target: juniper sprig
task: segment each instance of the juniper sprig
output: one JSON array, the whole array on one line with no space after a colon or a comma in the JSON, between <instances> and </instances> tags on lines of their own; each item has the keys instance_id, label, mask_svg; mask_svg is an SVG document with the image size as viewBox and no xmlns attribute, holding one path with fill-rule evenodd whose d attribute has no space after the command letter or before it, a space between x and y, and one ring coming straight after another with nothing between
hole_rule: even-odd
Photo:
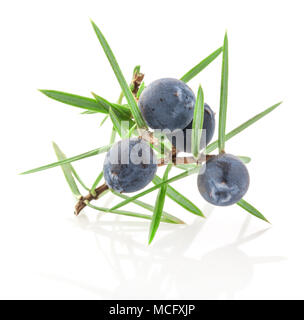
<instances>
[{"instance_id":1,"label":"juniper sprig","mask_svg":"<svg viewBox=\"0 0 304 320\"><path fill-rule=\"evenodd\" d=\"M92 21L93 28L111 66L121 88L121 92L117 102L111 102L95 93L88 97L52 90L39 90L45 95L64 104L84 109L83 114L104 114L100 127L107 121L111 121L112 125L111 137L108 145L68 158L54 142L53 145L58 161L21 173L27 174L61 166L67 182L77 201L74 212L77 216L86 207L103 212L151 220L149 236L149 244L153 241L160 222L183 224L182 220L164 211L166 196L189 212L204 218L202 211L189 199L172 187L171 183L193 174L198 174L198 189L205 200L215 205L223 206L236 204L254 216L267 222L269 221L253 206L243 199L249 185L249 176L245 164L251 161L247 156L235 156L225 153L226 142L277 108L281 102L266 109L226 134L226 118L228 102L228 38L226 32L223 45L196 65L179 79L164 78L155 81L146 87L144 80L144 75L140 70L140 65L134 68L131 84L128 84L106 39L96 24ZM214 113L204 101L204 90L199 86L196 97L187 83L202 71L222 53L222 62L218 127L218 140L208 144L214 132ZM107 152L103 170L97 173L97 177L91 187L86 186L72 165L73 162L85 159ZM100 207L91 203L109 192L123 200L111 208ZM143 202L139 198L158 189L158 194L154 205ZM131 203L153 213L147 214L123 210L122 207ZM177 175L169 178L170 169L174 166L183 171ZM155 174L158 166L166 166L165 172L162 178ZM179 133L183 133L182 139L183 147L179 147L176 139ZM179 156L182 151L191 151L191 155ZM88 194L84 196L79 190L80 185ZM142 191L142 189L151 182L155 185ZM171 128L170 133L157 130ZM188 129L192 132L187 139L185 134ZM129 192L136 192L132 197L125 194ZM209 154L218 148L218 154ZM207 144L202 142L208 135ZM117 135L121 140L116 142Z\"/></svg>"}]
</instances>

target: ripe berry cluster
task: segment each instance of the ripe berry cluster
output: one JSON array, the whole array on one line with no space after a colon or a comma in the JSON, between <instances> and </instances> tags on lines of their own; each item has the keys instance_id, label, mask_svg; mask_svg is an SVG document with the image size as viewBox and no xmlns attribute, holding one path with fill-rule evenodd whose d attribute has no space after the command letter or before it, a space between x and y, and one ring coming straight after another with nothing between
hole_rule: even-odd
<instances>
[{"instance_id":1,"label":"ripe berry cluster","mask_svg":"<svg viewBox=\"0 0 304 320\"><path fill-rule=\"evenodd\" d=\"M134 70L132 82L128 85L113 53L105 38L93 21L93 28L114 72L122 90L117 103L110 102L94 93L92 98L51 90L40 90L47 96L62 103L84 109L83 114L105 114L102 124L108 119L112 122L113 127L110 144L67 159L56 143L53 144L58 161L23 173L26 174L60 166L71 189L78 201L75 208L76 216L86 206L103 212L147 219L151 220L149 239L149 244L153 239L161 221L174 224L183 223L180 219L171 215L163 210L166 195L191 213L204 217L200 209L183 195L172 187L170 183L184 178L190 174L197 173L197 187L199 192L206 201L217 206L225 206L236 204L251 214L267 222L265 217L254 207L242 198L249 188L249 173L244 163L249 162L250 158L231 155L225 152L225 142L244 130L278 107L282 103L277 103L251 118L228 133L225 133L228 90L228 39L226 33L223 45L204 59L179 79L165 78L157 80L145 87L143 76L138 65ZM187 83L217 58L222 53L222 67L220 91L220 104L218 122L218 140L210 143L214 135L216 123L215 114L211 107L204 102L204 94L200 86L196 96ZM88 188L72 166L72 162L93 156L107 152L104 162L103 171L98 175L91 188ZM91 200L98 200L107 190L124 200L111 208L98 207L91 204ZM153 212L153 216L119 209L131 202ZM136 199L158 189L158 195L154 206ZM185 171L174 177L167 177L173 165ZM167 165L163 178L157 177L157 167ZM125 194L137 192L146 187L152 181L154 186L130 197ZM85 196L82 195L78 188L78 184L90 192ZM115 143L116 133L122 138ZM211 155L210 153L217 149L219 153ZM98 185L104 177L105 183ZM126 103L122 103L125 97Z\"/></svg>"},{"instance_id":2,"label":"ripe berry cluster","mask_svg":"<svg viewBox=\"0 0 304 320\"><path fill-rule=\"evenodd\" d=\"M196 98L190 87L181 80L168 78L164 78L153 82L145 88L139 98L138 105L145 120L151 129L171 130L166 135L171 140L177 151L191 152L191 139L186 139L188 130L191 131ZM127 193L139 191L151 182L157 171L156 156L151 147L141 138L133 138L120 141L113 146L106 155L104 166L104 175L107 186L115 191ZM199 172L197 182L198 189L203 198L214 205L223 206L231 205L239 201L247 192L249 184L249 175L246 167L241 160L232 155L223 153L208 159ZM209 143L213 136L215 125L215 116L211 108L205 103L204 108L204 118L203 127L206 131L206 139L201 138L200 146L201 150Z\"/></svg>"}]
</instances>

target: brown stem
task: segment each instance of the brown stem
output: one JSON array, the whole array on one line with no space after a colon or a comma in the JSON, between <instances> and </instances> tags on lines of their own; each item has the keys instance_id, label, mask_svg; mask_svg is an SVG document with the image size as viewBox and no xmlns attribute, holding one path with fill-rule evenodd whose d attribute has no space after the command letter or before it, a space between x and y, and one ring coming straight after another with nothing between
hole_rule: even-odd
<instances>
[{"instance_id":1,"label":"brown stem","mask_svg":"<svg viewBox=\"0 0 304 320\"><path fill-rule=\"evenodd\" d=\"M88 201L89 202L93 200L97 200L102 193L109 189L107 185L105 183L95 189L95 196L91 193L90 193L84 197L81 197L75 206L75 210L74 212L77 217L81 211L81 210L85 208L87 204L84 202ZM172 150L172 162L174 165L183 164L200 164L206 161L212 157L214 157L211 155L206 155L204 159L204 157L200 157L196 160L195 158L190 156L188 157L176 157L176 149ZM171 162L167 159L163 158L158 161L158 166L162 166L167 164Z\"/></svg>"},{"instance_id":2,"label":"brown stem","mask_svg":"<svg viewBox=\"0 0 304 320\"><path fill-rule=\"evenodd\" d=\"M172 162L175 163L177 158L177 150L175 146L173 144L172 147L171 155L172 159Z\"/></svg>"},{"instance_id":3,"label":"brown stem","mask_svg":"<svg viewBox=\"0 0 304 320\"><path fill-rule=\"evenodd\" d=\"M207 155L204 157L202 156L197 159L194 159L196 158L190 156L188 157L172 157L172 161L170 161L170 159L163 158L158 160L158 166L162 166L171 163L174 165L185 164L199 164L204 163L204 162L209 160L209 159L214 156L210 155Z\"/></svg>"},{"instance_id":4,"label":"brown stem","mask_svg":"<svg viewBox=\"0 0 304 320\"><path fill-rule=\"evenodd\" d=\"M136 101L138 101L137 96L138 91L141 84L144 78L144 74L139 72L135 72L137 73L134 73L132 81L130 87L131 85L131 90L134 97L135 97ZM139 132L141 138L149 143L156 145L158 145L158 139L156 139L153 135L153 133L146 129L138 128L138 132Z\"/></svg>"},{"instance_id":5,"label":"brown stem","mask_svg":"<svg viewBox=\"0 0 304 320\"><path fill-rule=\"evenodd\" d=\"M137 93L142 81L143 81L144 75L145 74L139 73L136 72L133 77L132 82L132 92L134 96L136 99L137 101Z\"/></svg>"},{"instance_id":6,"label":"brown stem","mask_svg":"<svg viewBox=\"0 0 304 320\"><path fill-rule=\"evenodd\" d=\"M146 129L142 129L140 128L138 129L139 137L150 144L157 146L159 145L159 143L158 139L153 136L153 133Z\"/></svg>"},{"instance_id":7,"label":"brown stem","mask_svg":"<svg viewBox=\"0 0 304 320\"><path fill-rule=\"evenodd\" d=\"M109 188L108 187L104 182L104 184L100 186L95 189L95 196L90 193L84 197L81 197L77 203L75 207L75 211L74 212L76 216L78 216L82 209L86 207L86 205L85 201L89 201L89 202L93 200L97 200L100 195Z\"/></svg>"}]
</instances>

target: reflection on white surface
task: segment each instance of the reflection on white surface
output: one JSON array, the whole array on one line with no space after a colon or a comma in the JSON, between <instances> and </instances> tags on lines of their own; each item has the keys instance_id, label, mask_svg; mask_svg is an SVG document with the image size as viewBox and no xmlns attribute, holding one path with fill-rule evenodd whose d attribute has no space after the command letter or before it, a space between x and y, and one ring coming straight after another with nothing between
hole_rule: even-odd
<instances>
[{"instance_id":1,"label":"reflection on white surface","mask_svg":"<svg viewBox=\"0 0 304 320\"><path fill-rule=\"evenodd\" d=\"M111 288L91 285L78 281L50 275L44 275L51 280L62 281L89 291L102 299L164 299L168 298L185 299L233 299L237 293L246 288L254 277L254 269L257 264L280 262L286 258L275 256L249 256L242 249L242 245L250 242L262 236L268 229L264 229L246 236L248 226L251 218L247 217L234 241L226 245L207 252L199 258L191 258L187 252L197 235L202 231L208 220L196 219L192 225L180 226L163 225L162 232L169 231L166 235L156 241L151 247L147 247L146 242L136 240L136 234L146 233L147 223L139 221L123 222L118 219L113 222L104 221L98 217L95 222L90 222L86 216L81 216L77 221L77 226L95 234L97 245L105 263L113 271ZM108 277L101 271L101 277Z\"/></svg>"}]
</instances>

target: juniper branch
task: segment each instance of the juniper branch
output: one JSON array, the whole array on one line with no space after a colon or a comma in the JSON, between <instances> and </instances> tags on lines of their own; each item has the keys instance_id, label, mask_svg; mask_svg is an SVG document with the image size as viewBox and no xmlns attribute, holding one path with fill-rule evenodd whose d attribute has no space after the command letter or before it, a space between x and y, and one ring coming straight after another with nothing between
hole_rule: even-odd
<instances>
[{"instance_id":1,"label":"juniper branch","mask_svg":"<svg viewBox=\"0 0 304 320\"><path fill-rule=\"evenodd\" d=\"M95 189L94 191L95 195L94 195L91 193L90 193L84 197L82 196L76 204L75 206L75 210L74 212L77 217L81 211L81 210L85 208L87 204L84 202L88 201L89 202L93 200L97 200L102 193L109 189L107 185L105 183Z\"/></svg>"}]
</instances>

